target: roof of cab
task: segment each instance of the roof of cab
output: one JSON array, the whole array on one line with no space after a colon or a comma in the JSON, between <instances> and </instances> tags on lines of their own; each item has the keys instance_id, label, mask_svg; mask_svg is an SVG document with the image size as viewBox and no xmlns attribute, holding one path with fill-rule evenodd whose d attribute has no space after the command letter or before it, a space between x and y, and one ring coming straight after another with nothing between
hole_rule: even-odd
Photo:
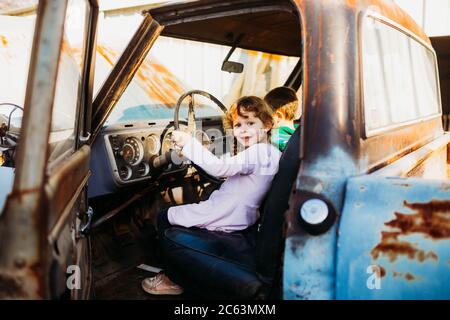
<instances>
[{"instance_id":1,"label":"roof of cab","mask_svg":"<svg viewBox=\"0 0 450 320\"><path fill-rule=\"evenodd\" d=\"M298 17L298 8L306 21L312 21L317 18L318 10L326 10L330 7L353 11L356 15L369 9L382 15L409 30L427 43L431 42L421 28L411 17L392 0L335 0L331 2L327 0L251 0L247 1L235 0L200 0L196 1L177 1L147 10L161 25L166 26L162 34L173 37L222 44L232 45L239 34L253 34L251 38L243 39L238 46L242 48L282 54L300 56L301 52L299 40L300 17ZM220 17L220 13L229 11L234 17ZM266 8L266 11L255 10L251 11L252 8ZM236 18L242 11L241 18ZM248 23L250 15L252 23ZM272 44L267 49L267 43ZM216 19L206 19L206 17Z\"/></svg>"}]
</instances>

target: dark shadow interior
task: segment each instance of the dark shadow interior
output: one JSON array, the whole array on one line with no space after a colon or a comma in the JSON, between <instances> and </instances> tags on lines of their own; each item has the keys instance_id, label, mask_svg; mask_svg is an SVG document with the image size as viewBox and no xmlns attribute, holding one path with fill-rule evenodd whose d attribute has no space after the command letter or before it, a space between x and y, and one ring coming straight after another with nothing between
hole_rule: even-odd
<instances>
[{"instance_id":1,"label":"dark shadow interior","mask_svg":"<svg viewBox=\"0 0 450 320\"><path fill-rule=\"evenodd\" d=\"M300 31L297 16L292 12L278 11L280 12L262 12L223 17L166 26L162 33L166 36L211 43L232 45L234 40L240 35L244 35L238 45L240 48L265 52L289 56L300 56L301 52Z\"/></svg>"},{"instance_id":2,"label":"dark shadow interior","mask_svg":"<svg viewBox=\"0 0 450 320\"><path fill-rule=\"evenodd\" d=\"M438 63L442 106L444 126L444 130L449 131L450 129L450 36L442 36L438 37L432 37L430 38L432 45L436 52Z\"/></svg>"}]
</instances>

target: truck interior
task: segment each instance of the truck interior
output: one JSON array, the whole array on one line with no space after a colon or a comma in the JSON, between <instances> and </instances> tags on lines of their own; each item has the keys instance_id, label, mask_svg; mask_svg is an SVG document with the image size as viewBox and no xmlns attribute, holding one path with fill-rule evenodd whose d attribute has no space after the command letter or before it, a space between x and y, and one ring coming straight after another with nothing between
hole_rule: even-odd
<instances>
[{"instance_id":1,"label":"truck interior","mask_svg":"<svg viewBox=\"0 0 450 320\"><path fill-rule=\"evenodd\" d=\"M3 90L0 106L0 216L10 232L1 234L4 241L1 274L18 281L18 297L125 299L272 299L349 298L386 298L392 293L415 292L400 282L389 282L395 290L383 290L378 296L355 286L355 277L364 277L367 273L348 268L348 261L359 261L359 267L378 259L380 247L386 249L383 266L398 267L388 259L395 244L386 234L384 227L397 223L389 216L404 217L394 206L407 206L431 190L429 198L445 198L448 187L437 180L410 180L420 188L409 193L410 184L400 179L419 178L441 178L444 161L447 179L450 174L447 131L449 126L448 75L449 37L431 38L434 50L425 50L419 43L429 39L392 1L383 7L387 16L371 12L361 20L366 34L364 51L355 46L357 37L347 43L363 56L360 62L342 67L326 49L324 39L335 38L336 28L321 19L315 34L303 35L298 7L293 0L220 1L216 0L174 2L142 12L142 22L121 54L96 41L97 0L89 0L92 5L87 24L84 33L79 30L81 48L68 46L64 27L56 28L58 35L42 39L39 35L52 33L53 24L40 25L33 34L35 18L0 16L0 67L16 76L0 78ZM279 170L259 209L259 219L253 226L238 232L228 233L173 226L159 236L156 227L157 213L172 206L204 201L224 181L209 175L193 163L174 160L171 134L176 128L190 132L219 158L237 150L236 142L224 128L222 118L228 107L240 97L250 95L262 96L277 86L288 86L298 91L300 111L307 111L280 158ZM307 100L326 86L339 89L330 93L329 98L344 97L352 103L321 103L319 108L305 109L302 98L303 68L307 66L310 75L318 64L325 71L325 55L331 55L328 67L339 66L339 71L322 73L332 79L319 79L317 89L309 83ZM26 55L36 43L52 50L53 61L66 64L58 69L53 62L55 76L41 76L48 84L38 88L39 80L28 90L27 73L33 74L36 68L28 67ZM328 204L327 233L318 235L299 219L300 204L313 197ZM162 270L185 291L180 296L154 296L141 289L141 281ZM345 222L334 225L337 210L330 205L356 202L351 195L363 193L368 182L382 192L400 195L393 200L384 202L367 191L364 200L371 204L372 213L359 205L343 207ZM71 290L66 287L67 265L83 267L82 283L89 290ZM394 73L410 80L409 88L420 88L427 103L410 102L418 108L412 109L405 98L413 99L401 77L385 76ZM321 136L330 145L341 144L350 150L358 150L353 158L341 153L322 154ZM347 86L334 86L334 74L370 77ZM435 74L435 51L439 63L444 125L442 131L438 82L431 81ZM15 258L22 252L10 243L29 250L28 269L17 266ZM23 197L11 197L14 193L23 194L37 207L32 210L20 210ZM316 177L317 169L338 170L338 177ZM370 233L362 227L355 228L356 219L363 227L374 218L380 223ZM304 16L323 17L314 0ZM52 16L50 7L41 2L36 17ZM53 2L61 21L68 10L57 0ZM41 89L45 89L48 102L44 113L40 107ZM397 60L379 58L391 50L396 51ZM35 268L37 260L48 277L38 277ZM105 76L93 92L94 74ZM43 173L39 181L25 181L37 171ZM33 148L48 146L48 157ZM32 130L44 121L50 121L36 134ZM339 114L338 122L321 114ZM16 189L18 177L28 183ZM3 36L7 31L20 37L15 39ZM26 93L33 93L33 100L22 100ZM30 190L42 197L31 201ZM317 60L305 63L304 53ZM399 87L404 95L385 89ZM405 256L403 239L397 247ZM387 242L376 244L380 233ZM364 1L358 4L363 10L369 3ZM22 118L26 118L25 134L22 129ZM447 253L447 247L443 246L436 252ZM314 130L331 125L333 130ZM407 71L421 76L409 78ZM447 263L446 257L439 262L440 267ZM50 127L49 140L43 134ZM367 110L375 116L364 118ZM370 71L356 75L357 69ZM48 89L56 82L56 92ZM46 292L34 289L44 285ZM361 210L372 219L366 221ZM20 100L11 99L19 92ZM362 92L365 104L360 107ZM358 121L349 116L353 111Z\"/></svg>"},{"instance_id":2,"label":"truck interior","mask_svg":"<svg viewBox=\"0 0 450 320\"><path fill-rule=\"evenodd\" d=\"M187 84L178 85L178 79L142 82L141 75L152 66L152 60L146 59L111 112L92 145L91 162L92 175L89 181L89 204L94 212L94 219L90 230L93 253L93 268L96 299L162 299L143 292L140 284L144 278L153 276L158 267L186 289L184 294L172 298L281 298L281 268L283 241L284 214L299 165L299 130L294 134L282 156L279 171L260 209L260 221L242 232L225 233L175 226L167 230L164 239L158 239L155 227L157 212L171 206L206 200L211 192L220 186L221 181L213 178L188 163L170 163L164 156L170 149L170 133L176 127L192 128L195 114L197 130L201 127L200 140L219 157L232 150L222 124L222 115L229 103L223 95ZM211 9L207 6L192 11L189 4L152 9L149 13L164 29L149 52L161 45L180 40L205 44L210 52L220 50L228 55L231 63L222 63L223 54L218 64L207 69L208 77L221 77L229 71L239 72L229 75L241 82L242 87L251 80L240 72L238 63L242 63L244 71L252 66L254 56L273 61L289 61L289 71L277 81L265 81L264 93L276 86L284 85L299 89L302 75L300 16L290 1L281 1L276 5L259 2L251 6L247 4ZM269 77L273 64L264 66L262 78ZM140 92L147 87L147 96L144 92L139 100L127 98ZM243 90L236 90L233 99L238 98ZM177 17L170 16L175 10L179 13ZM187 89L195 89L183 95Z\"/></svg>"}]
</instances>

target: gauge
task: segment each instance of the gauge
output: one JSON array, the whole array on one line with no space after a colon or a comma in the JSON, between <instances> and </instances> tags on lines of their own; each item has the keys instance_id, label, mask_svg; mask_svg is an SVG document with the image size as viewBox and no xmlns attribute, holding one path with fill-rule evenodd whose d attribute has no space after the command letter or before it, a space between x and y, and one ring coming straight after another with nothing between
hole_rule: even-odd
<instances>
[{"instance_id":1,"label":"gauge","mask_svg":"<svg viewBox=\"0 0 450 320\"><path fill-rule=\"evenodd\" d=\"M172 136L171 132L170 132L166 134L163 140L161 150L162 148L162 154L164 154L170 150L172 146L171 137Z\"/></svg>"},{"instance_id":2,"label":"gauge","mask_svg":"<svg viewBox=\"0 0 450 320\"><path fill-rule=\"evenodd\" d=\"M119 170L119 174L120 178L124 181L126 181L130 179L132 175L132 169L128 166L121 166Z\"/></svg>"},{"instance_id":3,"label":"gauge","mask_svg":"<svg viewBox=\"0 0 450 320\"><path fill-rule=\"evenodd\" d=\"M158 137L156 135L152 134L148 136L147 136L145 144L146 152L147 155L154 155L159 153L161 146L161 144Z\"/></svg>"},{"instance_id":4,"label":"gauge","mask_svg":"<svg viewBox=\"0 0 450 320\"><path fill-rule=\"evenodd\" d=\"M121 151L120 154L128 165L134 166L140 163L142 160L144 156L144 149L142 144L137 138L133 137L128 137L125 141Z\"/></svg>"},{"instance_id":5,"label":"gauge","mask_svg":"<svg viewBox=\"0 0 450 320\"><path fill-rule=\"evenodd\" d=\"M150 171L150 166L145 162L141 162L137 167L137 171L140 176L146 176Z\"/></svg>"},{"instance_id":6,"label":"gauge","mask_svg":"<svg viewBox=\"0 0 450 320\"><path fill-rule=\"evenodd\" d=\"M112 135L110 138L112 148L114 152L116 152L120 150L120 144L119 146L118 136L116 135Z\"/></svg>"}]
</instances>

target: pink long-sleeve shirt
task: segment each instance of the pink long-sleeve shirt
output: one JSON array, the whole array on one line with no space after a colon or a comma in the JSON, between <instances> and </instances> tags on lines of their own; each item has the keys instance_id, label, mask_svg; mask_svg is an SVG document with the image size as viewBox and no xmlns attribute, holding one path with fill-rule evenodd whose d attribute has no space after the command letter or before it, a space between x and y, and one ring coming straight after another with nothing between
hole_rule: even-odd
<instances>
[{"instance_id":1,"label":"pink long-sleeve shirt","mask_svg":"<svg viewBox=\"0 0 450 320\"><path fill-rule=\"evenodd\" d=\"M222 159L217 158L193 137L182 149L183 155L201 167L212 176L221 177L227 177L226 181L222 183L221 187L210 195L209 199L198 203L182 205L169 208L168 213L168 219L171 224L187 227L198 227L216 231L232 232L242 230L255 223L259 216L258 208L270 186L274 176L278 170L278 165L281 154L279 150L270 144L264 143L259 143L249 147L235 156Z\"/></svg>"}]
</instances>

